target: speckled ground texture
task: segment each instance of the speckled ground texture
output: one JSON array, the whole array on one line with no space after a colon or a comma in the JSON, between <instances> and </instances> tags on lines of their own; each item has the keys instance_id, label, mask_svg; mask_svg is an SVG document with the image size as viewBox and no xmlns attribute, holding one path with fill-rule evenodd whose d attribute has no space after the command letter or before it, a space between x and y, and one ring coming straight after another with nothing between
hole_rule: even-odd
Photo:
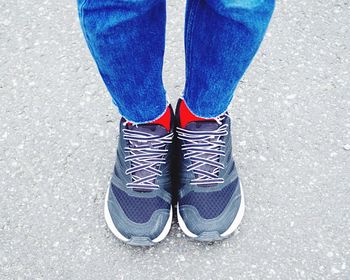
<instances>
[{"instance_id":1,"label":"speckled ground texture","mask_svg":"<svg viewBox=\"0 0 350 280\"><path fill-rule=\"evenodd\" d=\"M146 249L134 248L119 242L106 227L103 216L103 201L114 161L119 117L101 80L83 39L76 13L75 1L10 0L0 2L0 275L0 279L350 279L350 74L350 2L345 0L278 1L273 19L264 42L254 62L240 84L230 111L233 121L234 152L244 186L247 206L245 218L238 232L226 241L212 244L203 244L188 240L180 230L175 220L170 233L164 242L155 247ZM184 15L184 1L168 0L168 26L164 78L170 101L174 104L181 93L184 83L183 25Z\"/></svg>"}]
</instances>

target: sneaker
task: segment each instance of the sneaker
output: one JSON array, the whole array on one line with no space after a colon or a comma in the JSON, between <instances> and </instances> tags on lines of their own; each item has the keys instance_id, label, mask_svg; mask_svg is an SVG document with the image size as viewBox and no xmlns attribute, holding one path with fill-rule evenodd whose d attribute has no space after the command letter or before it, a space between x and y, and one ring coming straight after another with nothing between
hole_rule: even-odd
<instances>
[{"instance_id":1,"label":"sneaker","mask_svg":"<svg viewBox=\"0 0 350 280\"><path fill-rule=\"evenodd\" d=\"M227 113L214 119L205 119L199 118L192 114L183 100L179 100L176 111L177 125L176 131L179 153L179 188L177 210L178 221L181 228L186 235L200 241L212 241L221 240L227 237L237 229L243 217L244 211L244 199L241 185L232 155L232 149L230 125L230 119Z\"/></svg>"},{"instance_id":2,"label":"sneaker","mask_svg":"<svg viewBox=\"0 0 350 280\"><path fill-rule=\"evenodd\" d=\"M120 134L115 166L111 182L106 195L105 204L105 217L108 227L117 238L131 245L140 246L151 246L163 240L167 235L171 226L173 212L171 203L172 199L171 191L172 187L170 166L171 160L173 132L173 113L170 105L164 115L158 120L148 124L136 125L128 123L123 118L120 123Z\"/></svg>"}]
</instances>

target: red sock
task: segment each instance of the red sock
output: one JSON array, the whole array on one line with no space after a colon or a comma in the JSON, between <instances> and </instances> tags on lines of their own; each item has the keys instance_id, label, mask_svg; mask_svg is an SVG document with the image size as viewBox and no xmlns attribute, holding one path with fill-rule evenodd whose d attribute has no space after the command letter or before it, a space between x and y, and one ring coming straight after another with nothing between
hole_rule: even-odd
<instances>
[{"instance_id":1,"label":"red sock","mask_svg":"<svg viewBox=\"0 0 350 280\"><path fill-rule=\"evenodd\" d=\"M162 116L161 116L157 119L151 122L147 122L143 124L153 124L162 125L165 129L166 127L167 132L171 131L170 130L171 122L171 109L169 105L166 110L163 114ZM129 125L133 123L131 122L126 123Z\"/></svg>"},{"instance_id":2,"label":"red sock","mask_svg":"<svg viewBox=\"0 0 350 280\"><path fill-rule=\"evenodd\" d=\"M166 110L162 116L161 116L157 119L149 123L152 124L156 124L161 125L166 128L167 132L171 131L170 130L171 122L171 109L169 105Z\"/></svg>"},{"instance_id":3,"label":"red sock","mask_svg":"<svg viewBox=\"0 0 350 280\"><path fill-rule=\"evenodd\" d=\"M182 99L180 102L179 115L180 113L180 125L183 129L184 128L191 122L196 121L202 121L215 120L210 118L201 118L194 115L187 106L185 102Z\"/></svg>"}]
</instances>

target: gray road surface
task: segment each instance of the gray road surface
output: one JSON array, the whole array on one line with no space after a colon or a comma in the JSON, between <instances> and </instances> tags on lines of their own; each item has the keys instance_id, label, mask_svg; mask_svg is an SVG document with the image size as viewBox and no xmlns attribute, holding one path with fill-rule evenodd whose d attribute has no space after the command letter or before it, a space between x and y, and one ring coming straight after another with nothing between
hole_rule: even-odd
<instances>
[{"instance_id":1,"label":"gray road surface","mask_svg":"<svg viewBox=\"0 0 350 280\"><path fill-rule=\"evenodd\" d=\"M119 117L114 108L83 40L76 14L75 1L8 0L0 2L0 279L350 279L350 62L350 2L346 0L327 0L278 1L273 20L261 49L238 89L230 111L233 119L234 151L245 189L247 211L239 232L224 242L207 245L187 240L174 221L170 235L160 245L149 249L132 248L117 241L107 229L103 217L103 200L113 166ZM184 1L168 0L167 44L164 77L170 100L174 105L184 86L183 22L184 16Z\"/></svg>"}]
</instances>

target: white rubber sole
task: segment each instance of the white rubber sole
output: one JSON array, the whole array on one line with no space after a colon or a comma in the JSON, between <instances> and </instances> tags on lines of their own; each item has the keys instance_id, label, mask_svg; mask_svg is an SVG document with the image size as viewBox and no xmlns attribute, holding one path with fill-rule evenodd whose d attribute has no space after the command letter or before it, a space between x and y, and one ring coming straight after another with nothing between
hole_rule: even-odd
<instances>
[{"instance_id":1,"label":"white rubber sole","mask_svg":"<svg viewBox=\"0 0 350 280\"><path fill-rule=\"evenodd\" d=\"M220 234L220 236L223 239L227 237L231 234L237 229L241 222L243 218L245 210L245 206L243 190L240 182L241 200L240 207L234 220L230 226L224 233ZM197 238L198 236L190 231L187 227L183 219L180 214L179 207L179 201L177 204L177 216L179 225L181 229L185 234L186 235L191 238Z\"/></svg>"},{"instance_id":2,"label":"white rubber sole","mask_svg":"<svg viewBox=\"0 0 350 280\"><path fill-rule=\"evenodd\" d=\"M108 227L115 236L122 241L127 243L131 240L121 234L115 226L111 217L108 206L108 198L110 187L108 187L107 192L105 197L104 210L105 221L106 221ZM163 240L168 234L170 230L171 226L172 219L173 213L172 204L170 207L170 212L169 217L165 226L163 230L158 237L157 237L152 240L151 241L156 244L157 243Z\"/></svg>"}]
</instances>

